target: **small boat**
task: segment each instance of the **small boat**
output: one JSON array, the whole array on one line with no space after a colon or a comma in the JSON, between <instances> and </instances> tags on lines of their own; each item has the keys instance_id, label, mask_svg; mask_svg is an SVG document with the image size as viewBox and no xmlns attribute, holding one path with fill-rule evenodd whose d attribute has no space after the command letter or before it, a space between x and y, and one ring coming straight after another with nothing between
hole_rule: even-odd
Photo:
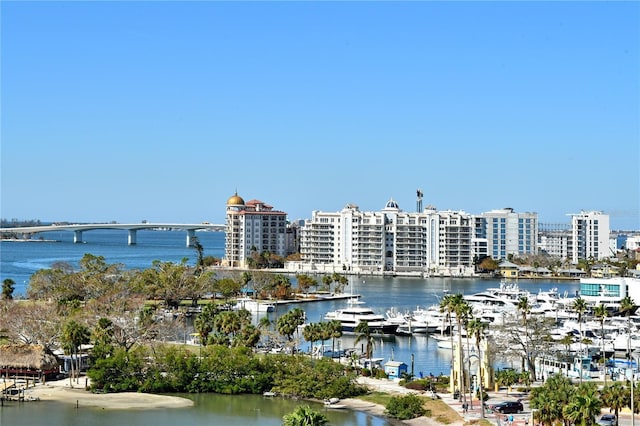
<instances>
[{"instance_id":1,"label":"small boat","mask_svg":"<svg viewBox=\"0 0 640 426\"><path fill-rule=\"evenodd\" d=\"M342 404L325 404L326 409L327 408L336 409L343 409L347 407L346 405Z\"/></svg>"},{"instance_id":2,"label":"small boat","mask_svg":"<svg viewBox=\"0 0 640 426\"><path fill-rule=\"evenodd\" d=\"M346 405L337 403L341 400L338 398L331 398L329 399L324 401L325 407L328 408L337 409L341 409L346 408Z\"/></svg>"},{"instance_id":3,"label":"small boat","mask_svg":"<svg viewBox=\"0 0 640 426\"><path fill-rule=\"evenodd\" d=\"M275 397L277 394L274 392L269 391L265 391L264 393L263 391L263 396L266 397Z\"/></svg>"}]
</instances>

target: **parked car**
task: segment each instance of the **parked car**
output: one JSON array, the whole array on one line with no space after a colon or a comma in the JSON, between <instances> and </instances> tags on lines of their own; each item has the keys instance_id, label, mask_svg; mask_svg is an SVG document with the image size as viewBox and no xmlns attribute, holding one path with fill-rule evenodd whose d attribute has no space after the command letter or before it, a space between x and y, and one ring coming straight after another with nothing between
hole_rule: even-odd
<instances>
[{"instance_id":1,"label":"parked car","mask_svg":"<svg viewBox=\"0 0 640 426\"><path fill-rule=\"evenodd\" d=\"M613 414L603 414L600 418L596 423L601 426L614 426L616 423L616 416Z\"/></svg>"},{"instance_id":2,"label":"parked car","mask_svg":"<svg viewBox=\"0 0 640 426\"><path fill-rule=\"evenodd\" d=\"M503 414L515 413L519 413L523 411L523 406L521 402L517 401L505 401L494 406L493 411Z\"/></svg>"}]
</instances>

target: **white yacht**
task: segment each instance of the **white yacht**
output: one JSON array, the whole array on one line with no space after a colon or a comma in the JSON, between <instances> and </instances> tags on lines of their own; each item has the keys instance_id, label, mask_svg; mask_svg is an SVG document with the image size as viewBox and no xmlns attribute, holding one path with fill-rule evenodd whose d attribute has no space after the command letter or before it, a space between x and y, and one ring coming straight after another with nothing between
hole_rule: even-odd
<instances>
[{"instance_id":1,"label":"white yacht","mask_svg":"<svg viewBox=\"0 0 640 426\"><path fill-rule=\"evenodd\" d=\"M272 303L256 301L256 300L247 297L237 298L237 302L232 309L239 310L244 309L252 313L258 313L273 312L275 309L275 305Z\"/></svg>"},{"instance_id":2,"label":"white yacht","mask_svg":"<svg viewBox=\"0 0 640 426\"><path fill-rule=\"evenodd\" d=\"M375 313L372 309L361 306L353 306L347 308L329 312L325 315L324 319L329 321L332 320L337 320L341 322L343 332L348 333L354 333L359 323L364 322L368 324L369 328L373 333L392 334L398 329L398 323L386 320L383 315Z\"/></svg>"}]
</instances>

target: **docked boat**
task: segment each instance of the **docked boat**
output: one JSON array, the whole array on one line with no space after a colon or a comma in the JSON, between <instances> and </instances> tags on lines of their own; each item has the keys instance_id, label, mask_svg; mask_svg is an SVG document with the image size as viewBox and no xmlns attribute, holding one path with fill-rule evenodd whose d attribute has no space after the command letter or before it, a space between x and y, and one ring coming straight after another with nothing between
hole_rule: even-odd
<instances>
[{"instance_id":1,"label":"docked boat","mask_svg":"<svg viewBox=\"0 0 640 426\"><path fill-rule=\"evenodd\" d=\"M232 308L235 310L239 310L244 309L252 313L260 313L273 312L275 309L275 305L272 303L258 301L247 297L239 298L238 297L236 305Z\"/></svg>"},{"instance_id":2,"label":"docked boat","mask_svg":"<svg viewBox=\"0 0 640 426\"><path fill-rule=\"evenodd\" d=\"M335 320L340 321L343 333L354 333L357 326L362 322L367 323L372 333L393 334L397 329L399 324L386 320L383 315L375 313L372 309L361 306L350 306L352 307L329 312L325 315L324 319L328 321Z\"/></svg>"}]
</instances>

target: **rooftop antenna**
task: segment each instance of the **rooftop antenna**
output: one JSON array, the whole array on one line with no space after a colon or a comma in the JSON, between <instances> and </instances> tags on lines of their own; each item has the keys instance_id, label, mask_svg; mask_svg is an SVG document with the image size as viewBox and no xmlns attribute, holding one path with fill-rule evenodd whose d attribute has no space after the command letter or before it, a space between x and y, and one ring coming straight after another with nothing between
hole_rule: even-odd
<instances>
[{"instance_id":1,"label":"rooftop antenna","mask_svg":"<svg viewBox=\"0 0 640 426\"><path fill-rule=\"evenodd\" d=\"M417 200L416 208L418 213L422 212L423 208L422 203L423 197L423 193L421 189L418 189L416 192L417 196Z\"/></svg>"}]
</instances>

